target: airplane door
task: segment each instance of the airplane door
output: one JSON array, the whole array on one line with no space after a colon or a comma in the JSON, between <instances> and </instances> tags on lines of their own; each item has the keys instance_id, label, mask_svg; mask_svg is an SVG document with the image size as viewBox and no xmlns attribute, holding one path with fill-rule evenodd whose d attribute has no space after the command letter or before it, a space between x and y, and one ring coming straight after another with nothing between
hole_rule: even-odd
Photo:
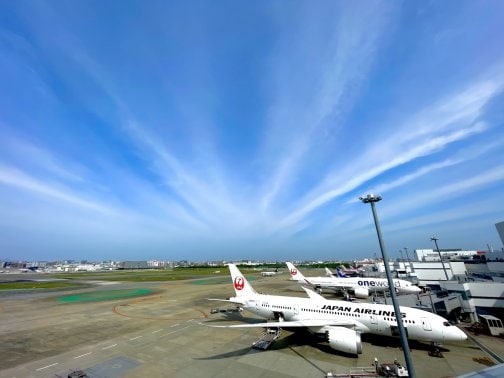
<instances>
[{"instance_id":1,"label":"airplane door","mask_svg":"<svg viewBox=\"0 0 504 378\"><path fill-rule=\"evenodd\" d=\"M430 320L427 318L421 318L422 323L423 327L424 330L428 331L432 331L432 326L431 328Z\"/></svg>"},{"instance_id":2,"label":"airplane door","mask_svg":"<svg viewBox=\"0 0 504 378\"><path fill-rule=\"evenodd\" d=\"M294 314L297 315L299 314L299 305L295 304L297 305L294 305Z\"/></svg>"}]
</instances>

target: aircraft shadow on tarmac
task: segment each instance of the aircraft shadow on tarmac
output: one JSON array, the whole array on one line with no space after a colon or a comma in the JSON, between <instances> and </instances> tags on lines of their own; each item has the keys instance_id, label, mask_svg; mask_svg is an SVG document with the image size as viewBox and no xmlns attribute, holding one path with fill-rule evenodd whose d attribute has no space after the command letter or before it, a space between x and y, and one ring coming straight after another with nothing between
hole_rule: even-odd
<instances>
[{"instance_id":1,"label":"aircraft shadow on tarmac","mask_svg":"<svg viewBox=\"0 0 504 378\"><path fill-rule=\"evenodd\" d=\"M268 349L271 351L303 346L309 346L328 354L335 354L349 358L358 358L358 356L353 354L349 354L332 349L328 344L324 342L323 337L319 335L315 335L305 330L293 329L285 329L284 331L292 333L275 341ZM362 334L362 341L380 347L394 347L401 348L401 344L399 339L391 337L366 334ZM226 314L223 317L204 322L210 324L226 323L231 320L238 320L248 323L254 323L261 322L261 319L243 317L241 314L237 313ZM251 346L240 349L208 357L200 358L200 360L216 360L245 355L253 350ZM420 350L428 352L432 349L429 343L409 340L410 349ZM450 350L443 346L439 346L440 352L449 352Z\"/></svg>"},{"instance_id":2,"label":"aircraft shadow on tarmac","mask_svg":"<svg viewBox=\"0 0 504 378\"><path fill-rule=\"evenodd\" d=\"M396 338L387 336L367 334L362 334L362 341L369 343L375 346L384 347L401 347L401 343L399 338ZM414 340L408 340L408 342L410 349L429 351L431 350L431 345L427 342L422 342ZM442 346L437 346L441 352L449 352L450 350Z\"/></svg>"},{"instance_id":3,"label":"aircraft shadow on tarmac","mask_svg":"<svg viewBox=\"0 0 504 378\"><path fill-rule=\"evenodd\" d=\"M219 323L226 323L232 321L238 321L241 323L259 323L264 322L264 320L251 317L244 316L239 312L229 311L231 312L223 312L219 314L219 317L212 318L208 318L203 324L210 324L208 325Z\"/></svg>"},{"instance_id":4,"label":"aircraft shadow on tarmac","mask_svg":"<svg viewBox=\"0 0 504 378\"><path fill-rule=\"evenodd\" d=\"M321 344L322 338L312 334L304 330L298 330L285 337L279 339L270 346L267 351L254 350L251 346L212 356L197 358L197 360L216 360L228 358L245 355L250 352L263 353L270 351L289 349L293 350L292 347L311 346L325 353L336 354L350 358L358 358L354 355L336 351L329 346L330 345Z\"/></svg>"}]
</instances>

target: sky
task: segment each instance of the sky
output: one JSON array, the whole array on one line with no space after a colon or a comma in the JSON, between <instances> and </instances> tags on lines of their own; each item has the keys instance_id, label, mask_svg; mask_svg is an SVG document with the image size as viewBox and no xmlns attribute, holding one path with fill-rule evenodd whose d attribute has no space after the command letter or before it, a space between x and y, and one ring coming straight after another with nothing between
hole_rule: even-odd
<instances>
[{"instance_id":1,"label":"sky","mask_svg":"<svg viewBox=\"0 0 504 378\"><path fill-rule=\"evenodd\" d=\"M400 257L399 249L434 248L430 236L439 237L439 247L481 250L503 248L494 224L504 220L504 22L504 3L499 1L315 1L60 1L17 1L0 1L0 259L47 260L65 259L180 260L261 259L272 260L352 260L381 255L370 207L357 199L371 192L384 197L376 206L388 254L392 258Z\"/></svg>"}]
</instances>

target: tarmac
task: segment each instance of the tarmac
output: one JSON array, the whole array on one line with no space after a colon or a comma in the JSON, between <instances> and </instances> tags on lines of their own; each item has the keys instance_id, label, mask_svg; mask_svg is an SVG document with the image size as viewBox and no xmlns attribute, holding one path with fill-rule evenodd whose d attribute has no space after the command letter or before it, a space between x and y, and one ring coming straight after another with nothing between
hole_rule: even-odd
<instances>
[{"instance_id":1,"label":"tarmac","mask_svg":"<svg viewBox=\"0 0 504 378\"><path fill-rule=\"evenodd\" d=\"M370 370L376 356L380 362L405 361L398 339L363 335L363 353L356 357L334 351L328 345L307 332L294 333L283 331L279 339L266 351L252 349L251 345L259 338L262 329L224 329L212 328L204 325L255 321L255 317L248 312L210 313L211 308L233 308L225 303L208 301L207 298L225 298L235 295L229 278L218 277L212 279L168 282L150 282L119 283L85 281L92 287L75 290L0 292L0 377L67 377L71 372L82 371L90 377L283 377L324 377L328 371L342 373ZM495 356L504 357L504 339L481 335L474 338L491 351L492 355L470 340L457 344L442 346L442 358L428 356L429 345L416 342L409 343L417 377L451 377L482 369L497 362ZM284 273L271 277L259 277L251 283L257 291L272 294L304 297L306 293ZM99 298L95 300L62 301L60 298L71 295L84 298ZM124 296L130 291L145 294L137 297ZM113 297L116 290L120 297Z\"/></svg>"}]
</instances>

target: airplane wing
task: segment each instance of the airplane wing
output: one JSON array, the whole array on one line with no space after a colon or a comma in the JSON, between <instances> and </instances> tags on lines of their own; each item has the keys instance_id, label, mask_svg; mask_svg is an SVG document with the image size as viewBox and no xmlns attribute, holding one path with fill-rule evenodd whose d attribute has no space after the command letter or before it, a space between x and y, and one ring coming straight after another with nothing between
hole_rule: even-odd
<instances>
[{"instance_id":1,"label":"airplane wing","mask_svg":"<svg viewBox=\"0 0 504 378\"><path fill-rule=\"evenodd\" d=\"M327 301L327 299L326 298L311 290L303 286L302 287L305 291L309 297L310 299L315 300Z\"/></svg>"},{"instance_id":2,"label":"airplane wing","mask_svg":"<svg viewBox=\"0 0 504 378\"><path fill-rule=\"evenodd\" d=\"M314 327L335 326L350 327L355 325L354 321L348 320L328 320L324 319L318 320L311 319L309 320L291 321L271 322L267 322L246 324L224 325L215 325L200 323L199 324L211 327L218 328L305 328Z\"/></svg>"},{"instance_id":3,"label":"airplane wing","mask_svg":"<svg viewBox=\"0 0 504 378\"><path fill-rule=\"evenodd\" d=\"M317 284L315 280L315 282L311 281L305 277L304 281L310 286L313 287L320 287L323 289L329 289L337 291L344 289L354 289L356 283L352 283L348 282L348 283L338 281L337 283L331 283Z\"/></svg>"},{"instance_id":4,"label":"airplane wing","mask_svg":"<svg viewBox=\"0 0 504 378\"><path fill-rule=\"evenodd\" d=\"M355 286L354 284L341 284L337 283L339 284L330 284L322 286L322 289L329 289L331 290L340 291L344 289L348 289L352 290L356 287Z\"/></svg>"},{"instance_id":5,"label":"airplane wing","mask_svg":"<svg viewBox=\"0 0 504 378\"><path fill-rule=\"evenodd\" d=\"M236 301L225 299L221 299L205 298L206 300L213 301L217 301L222 302L231 303L239 305L243 305L244 303L241 301Z\"/></svg>"}]
</instances>

